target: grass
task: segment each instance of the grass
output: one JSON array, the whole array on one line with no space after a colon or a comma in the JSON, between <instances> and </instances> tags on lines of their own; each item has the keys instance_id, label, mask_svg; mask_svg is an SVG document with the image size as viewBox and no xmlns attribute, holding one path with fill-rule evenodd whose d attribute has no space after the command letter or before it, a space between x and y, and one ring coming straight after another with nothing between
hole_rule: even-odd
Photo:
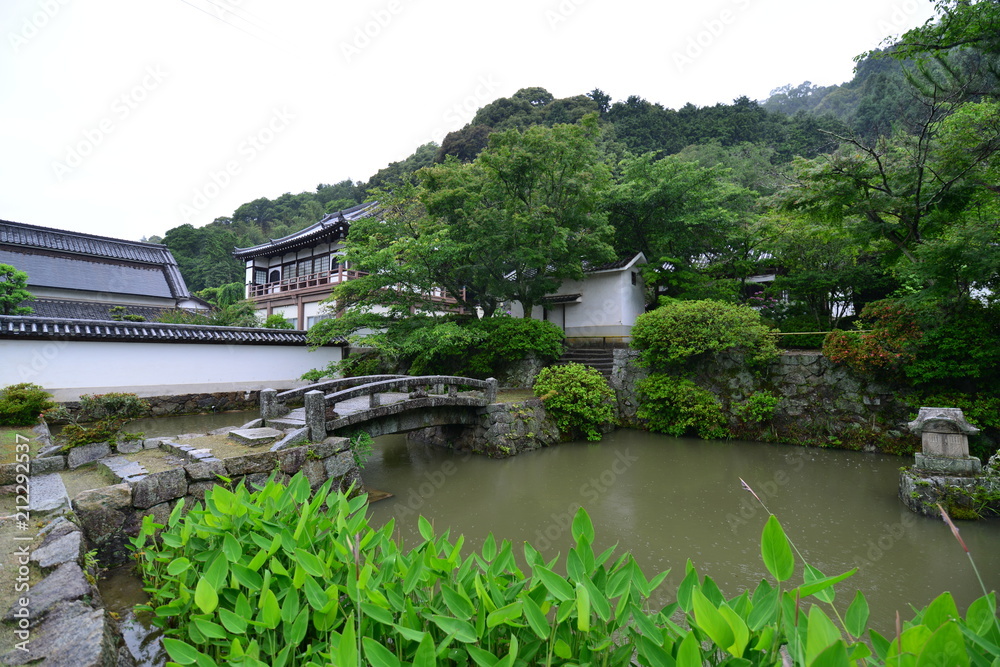
<instances>
[{"instance_id":1,"label":"grass","mask_svg":"<svg viewBox=\"0 0 1000 667\"><path fill-rule=\"evenodd\" d=\"M0 427L0 464L15 463L15 443L24 441L19 438L27 438L32 439L30 445L30 454L33 455L38 451L39 446L36 440L32 440L35 436L30 427Z\"/></svg>"}]
</instances>

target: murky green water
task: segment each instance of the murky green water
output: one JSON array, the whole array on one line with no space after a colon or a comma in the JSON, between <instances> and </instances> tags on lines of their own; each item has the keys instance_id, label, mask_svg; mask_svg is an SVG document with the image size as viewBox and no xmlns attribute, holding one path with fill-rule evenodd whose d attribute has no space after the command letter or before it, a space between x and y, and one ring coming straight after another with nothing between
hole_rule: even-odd
<instances>
[{"instance_id":1,"label":"murky green water","mask_svg":"<svg viewBox=\"0 0 1000 667\"><path fill-rule=\"evenodd\" d=\"M577 507L584 506L596 524L598 549L616 543L632 552L648 575L670 568L672 572L655 602L668 603L681 579L689 557L702 575L711 575L727 595L735 595L767 574L760 560L759 539L767 514L741 486L740 477L752 486L811 564L830 575L858 567L859 573L837 588L845 608L859 587L872 605L872 627L889 633L898 609L904 619L912 616L909 605L923 606L944 590L952 591L962 609L981 593L966 556L942 522L912 515L897 498L898 468L909 461L896 457L742 442L712 442L673 438L635 431L617 431L598 444L570 443L499 461L407 443L401 435L381 438L362 475L369 486L394 493L395 497L372 505L371 514L377 523L396 517L398 530L407 544L419 541L416 518L423 513L440 531L447 527L466 536L468 549L477 548L488 533L520 543L527 540L548 556L566 552L571 540L567 526ZM1000 589L1000 521L959 523L962 532L989 589Z\"/></svg>"},{"instance_id":2,"label":"murky green water","mask_svg":"<svg viewBox=\"0 0 1000 667\"><path fill-rule=\"evenodd\" d=\"M230 426L240 426L259 417L259 411L234 411L204 414L147 418L134 421L127 425L124 430L133 433L142 432L147 437L164 437L188 433L204 433L219 428Z\"/></svg>"}]
</instances>

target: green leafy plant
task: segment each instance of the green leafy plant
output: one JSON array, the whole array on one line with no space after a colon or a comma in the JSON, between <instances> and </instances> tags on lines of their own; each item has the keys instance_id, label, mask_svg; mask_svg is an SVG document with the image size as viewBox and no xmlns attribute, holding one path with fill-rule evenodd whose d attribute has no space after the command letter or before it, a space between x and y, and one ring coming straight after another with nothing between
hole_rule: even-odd
<instances>
[{"instance_id":1,"label":"green leafy plant","mask_svg":"<svg viewBox=\"0 0 1000 667\"><path fill-rule=\"evenodd\" d=\"M769 421L773 418L776 408L781 398L767 391L759 391L750 394L743 402L733 405L733 411L743 422L757 424Z\"/></svg>"},{"instance_id":2,"label":"green leafy plant","mask_svg":"<svg viewBox=\"0 0 1000 667\"><path fill-rule=\"evenodd\" d=\"M111 321L123 321L142 322L146 321L146 318L137 314L129 313L125 306L113 306L108 310Z\"/></svg>"},{"instance_id":3,"label":"green leafy plant","mask_svg":"<svg viewBox=\"0 0 1000 667\"><path fill-rule=\"evenodd\" d=\"M363 469L373 452L374 440L368 432L361 431L352 435L349 442L355 463L359 468Z\"/></svg>"},{"instance_id":4,"label":"green leafy plant","mask_svg":"<svg viewBox=\"0 0 1000 667\"><path fill-rule=\"evenodd\" d=\"M589 441L601 440L601 427L612 422L614 418L613 392L604 377L596 369L574 363L565 365L545 367L538 375L533 386L533 393L541 399L547 412L554 417L561 432L567 434L582 433Z\"/></svg>"},{"instance_id":5,"label":"green leafy plant","mask_svg":"<svg viewBox=\"0 0 1000 667\"><path fill-rule=\"evenodd\" d=\"M823 345L823 354L834 363L844 364L861 373L872 375L898 375L904 365L915 359L914 346L922 336L914 311L902 303L890 301L878 301L866 305L855 325L864 331L847 332L835 330L826 335Z\"/></svg>"},{"instance_id":6,"label":"green leafy plant","mask_svg":"<svg viewBox=\"0 0 1000 667\"><path fill-rule=\"evenodd\" d=\"M703 438L710 439L727 437L726 421L721 404L713 393L696 385L693 381L661 373L654 373L637 383L640 404L637 413L639 418L647 420L650 430L679 437L692 432Z\"/></svg>"},{"instance_id":7,"label":"green leafy plant","mask_svg":"<svg viewBox=\"0 0 1000 667\"><path fill-rule=\"evenodd\" d=\"M52 396L40 386L29 383L20 383L0 389L0 425L7 426L31 426L38 422L40 414L53 408L56 404L51 400Z\"/></svg>"},{"instance_id":8,"label":"green leafy plant","mask_svg":"<svg viewBox=\"0 0 1000 667\"><path fill-rule=\"evenodd\" d=\"M289 330L296 328L292 323L288 321L284 315L280 313L272 313L271 315L267 316L262 325L263 328L274 329L285 329Z\"/></svg>"},{"instance_id":9,"label":"green leafy plant","mask_svg":"<svg viewBox=\"0 0 1000 667\"><path fill-rule=\"evenodd\" d=\"M748 365L757 366L767 363L779 354L773 330L764 324L758 312L748 306L709 300L696 301L668 301L655 310L639 316L632 330L631 346L642 353L643 362L649 367L659 370L689 368L693 363L707 355L725 352L742 353Z\"/></svg>"},{"instance_id":10,"label":"green leafy plant","mask_svg":"<svg viewBox=\"0 0 1000 667\"><path fill-rule=\"evenodd\" d=\"M91 443L102 442L116 443L121 439L133 439L142 437L141 433L122 434L122 429L129 423L147 414L149 409L149 404L132 393L111 392L106 394L86 395L80 396L79 407L74 413L63 407L52 410L45 414L55 419L68 421L59 434L59 438L64 444L64 450Z\"/></svg>"},{"instance_id":11,"label":"green leafy plant","mask_svg":"<svg viewBox=\"0 0 1000 667\"><path fill-rule=\"evenodd\" d=\"M164 631L163 645L174 665L276 667L451 665L577 665L774 666L788 664L837 667L856 665L993 665L1000 637L995 594L986 592L961 615L950 593L943 593L908 621L897 623L897 635L890 639L868 628L869 604L859 591L847 606L836 604L836 586L857 570L829 576L806 561L769 510L760 538L760 555L769 577L729 598L709 576L702 578L689 560L673 603L651 611L648 596L664 581L667 571L648 579L628 552L616 554L616 547L595 553L596 530L582 507L568 526L573 542L562 565L558 556L547 562L532 545L524 543L522 571L509 541L487 537L480 549L464 556L464 537L438 533L425 517L417 519L421 542L406 551L393 539L394 521L373 529L364 512L366 498L331 492L329 481L312 494L307 479L299 473L285 485L273 479L253 493L241 482L233 491L217 485L205 493L205 503L189 508L179 501L163 525L146 516L132 546L151 601L143 608ZM948 521L957 539L968 554L956 528ZM743 488L760 499L744 481Z\"/></svg>"},{"instance_id":12,"label":"green leafy plant","mask_svg":"<svg viewBox=\"0 0 1000 667\"><path fill-rule=\"evenodd\" d=\"M19 304L34 300L34 296L27 290L28 274L8 264L0 263L0 315L24 315L33 313L33 308Z\"/></svg>"}]
</instances>

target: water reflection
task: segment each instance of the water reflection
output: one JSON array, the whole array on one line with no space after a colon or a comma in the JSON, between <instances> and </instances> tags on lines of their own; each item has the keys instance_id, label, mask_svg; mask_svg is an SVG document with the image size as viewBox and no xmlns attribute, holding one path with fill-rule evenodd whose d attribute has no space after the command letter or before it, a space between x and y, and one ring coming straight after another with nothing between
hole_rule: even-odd
<instances>
[{"instance_id":1,"label":"water reflection","mask_svg":"<svg viewBox=\"0 0 1000 667\"><path fill-rule=\"evenodd\" d=\"M406 443L402 436L381 437L363 475L368 485L396 495L371 507L376 524L396 516L399 533L408 544L420 540L415 517L422 513L439 528L465 534L469 548L477 548L488 533L516 542L515 554L526 539L549 557L566 552L571 543L568 527L576 507L584 506L596 524L598 550L616 543L632 552L648 576L666 569L673 570L655 602L665 605L683 576L686 559L690 557L702 575L711 575L729 596L754 586L766 573L760 559L759 538L767 513L739 484L742 477L780 519L791 539L812 565L831 575L858 566L859 572L839 588L838 600L846 607L857 587L864 591L872 608L872 626L886 633L893 627L895 610L908 619L910 604L923 606L945 589L953 592L962 608L981 593L967 559L942 522L913 515L897 499L898 467L907 462L897 457L732 441L719 442L679 439L633 431L618 431L599 444L570 443L499 461ZM1000 532L996 521L960 524L988 588L1000 588Z\"/></svg>"}]
</instances>

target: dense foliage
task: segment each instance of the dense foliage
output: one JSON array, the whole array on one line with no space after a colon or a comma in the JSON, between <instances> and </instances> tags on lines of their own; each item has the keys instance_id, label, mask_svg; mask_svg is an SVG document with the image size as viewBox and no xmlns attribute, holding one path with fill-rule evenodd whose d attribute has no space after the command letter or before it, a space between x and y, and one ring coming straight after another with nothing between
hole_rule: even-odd
<instances>
[{"instance_id":1,"label":"dense foliage","mask_svg":"<svg viewBox=\"0 0 1000 667\"><path fill-rule=\"evenodd\" d=\"M127 424L148 414L149 407L148 403L133 393L111 392L105 394L81 395L76 410L70 410L63 406L47 411L46 416L61 421L68 421L58 435L58 439L66 450L83 445L99 442L108 442L113 444L122 439L142 438L142 433L123 434L122 430Z\"/></svg>"},{"instance_id":2,"label":"dense foliage","mask_svg":"<svg viewBox=\"0 0 1000 667\"><path fill-rule=\"evenodd\" d=\"M499 375L514 362L533 356L544 362L554 361L563 351L564 333L549 322L499 316L484 318L461 317L405 316L387 322L381 317L374 319L356 312L340 318L321 321L309 331L309 341L316 346L337 336L361 332L356 341L369 350L358 355L333 364L326 369L312 371L304 378L314 380L339 374L363 375L381 372L407 372L412 375L439 374L483 378ZM370 331L376 326L385 327L376 333Z\"/></svg>"},{"instance_id":3,"label":"dense foliage","mask_svg":"<svg viewBox=\"0 0 1000 667\"><path fill-rule=\"evenodd\" d=\"M569 437L580 435L591 441L601 440L602 430L614 421L614 393L601 373L594 368L575 363L563 365L549 366L540 371L533 385L533 393L541 399L548 415L552 416L556 421L561 433Z\"/></svg>"},{"instance_id":4,"label":"dense foliage","mask_svg":"<svg viewBox=\"0 0 1000 667\"><path fill-rule=\"evenodd\" d=\"M995 594L985 592L962 616L949 592L941 595L907 621L897 622L898 636L891 640L868 628L869 604L859 591L847 607L835 607L835 586L855 571L829 577L803 559L774 515L769 515L761 533L761 557L770 577L728 599L710 577L701 578L689 560L674 602L657 611L646 602L669 572L648 578L628 552L616 554L616 546L597 554L595 528L582 507L568 527L574 543L562 565L558 556L548 562L530 543L523 544L523 571L507 539L498 544L491 534L471 556L461 553L465 537L437 534L428 519L418 518L422 541L405 551L393 537L393 520L375 530L366 519L365 498L330 493L329 481L312 496L307 479L299 473L285 485L272 479L260 491L250 492L241 483L233 492L219 485L205 492L205 502L188 509L181 500L163 525L147 515L132 546L151 599L147 609L164 632L163 646L176 664L301 667L368 664L380 667L411 665L485 665L509 667L519 664L576 665L779 665L784 651L793 664L823 666L923 664L990 665L1000 641ZM789 583L800 570L802 583Z\"/></svg>"},{"instance_id":5,"label":"dense foliage","mask_svg":"<svg viewBox=\"0 0 1000 667\"><path fill-rule=\"evenodd\" d=\"M20 315L33 313L31 308L23 304L34 299L33 295L27 290L28 274L10 265L0 263L0 315Z\"/></svg>"},{"instance_id":6,"label":"dense foliage","mask_svg":"<svg viewBox=\"0 0 1000 667\"><path fill-rule=\"evenodd\" d=\"M52 400L52 396L40 386L29 383L20 383L4 387L0 391L0 426L30 426L37 423L41 414L55 406Z\"/></svg>"},{"instance_id":7,"label":"dense foliage","mask_svg":"<svg viewBox=\"0 0 1000 667\"><path fill-rule=\"evenodd\" d=\"M773 331L763 323L758 312L747 306L709 300L695 301L668 301L656 309L640 316L633 327L631 346L642 353L643 363L655 369L689 369L694 362L708 355L724 352L742 353L749 365L764 364L777 356L778 352Z\"/></svg>"},{"instance_id":8,"label":"dense foliage","mask_svg":"<svg viewBox=\"0 0 1000 667\"><path fill-rule=\"evenodd\" d=\"M694 435L706 439L727 438L726 418L718 398L710 391L696 385L692 380L662 373L653 373L636 384L640 402L637 414L639 418L645 420L650 430L675 436Z\"/></svg>"}]
</instances>

